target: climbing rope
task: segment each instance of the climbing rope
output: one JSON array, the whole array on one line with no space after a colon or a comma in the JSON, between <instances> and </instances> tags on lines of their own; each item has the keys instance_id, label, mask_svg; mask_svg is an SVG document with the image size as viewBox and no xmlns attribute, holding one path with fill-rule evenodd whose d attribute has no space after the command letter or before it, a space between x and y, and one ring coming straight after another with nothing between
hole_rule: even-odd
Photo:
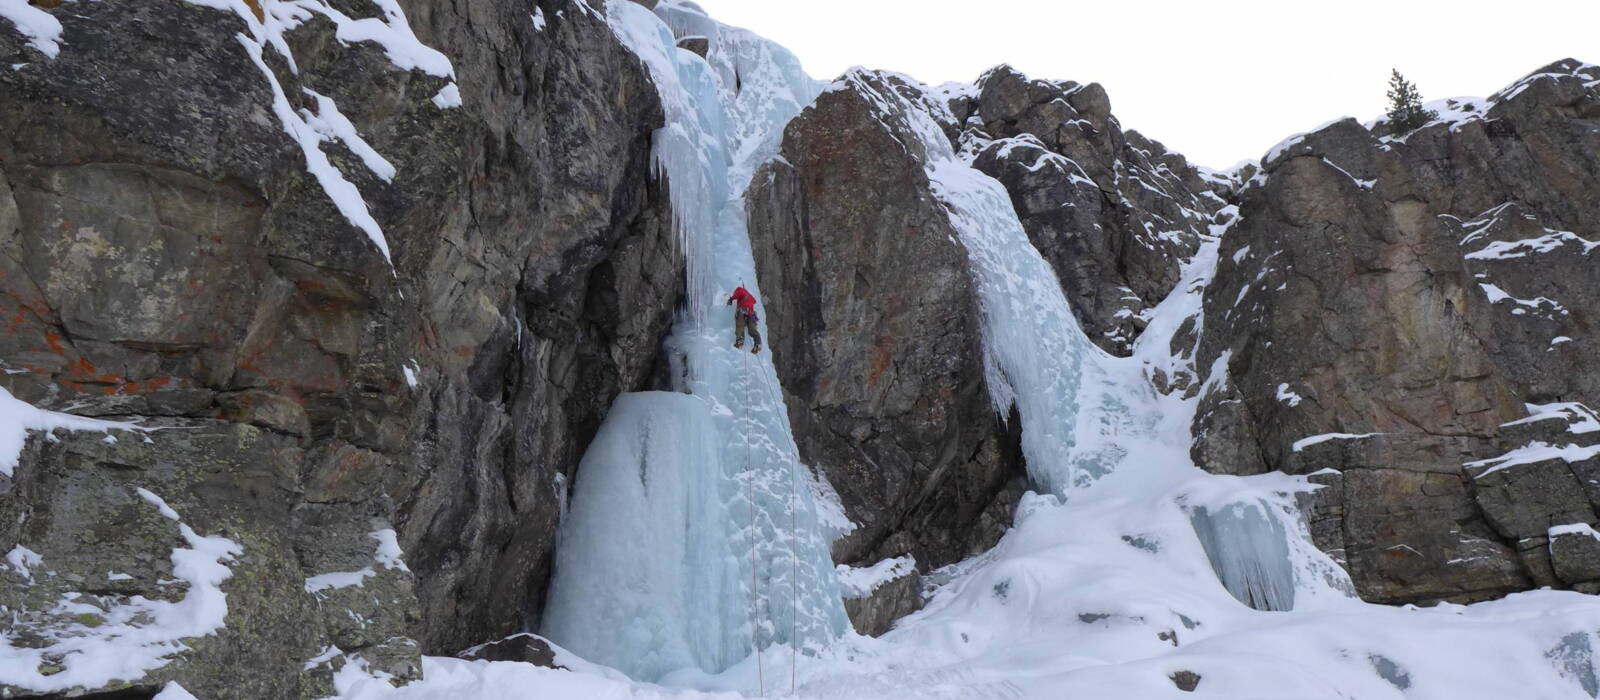
<instances>
[{"instance_id":1,"label":"climbing rope","mask_svg":"<svg viewBox=\"0 0 1600 700\"><path fill-rule=\"evenodd\" d=\"M790 477L789 510L791 517L790 548L791 558L791 631L789 640L791 649L791 695L795 693L798 642L797 631L798 607L798 569L796 543L798 536L795 495L798 470L795 463L790 463Z\"/></svg>"},{"instance_id":2,"label":"climbing rope","mask_svg":"<svg viewBox=\"0 0 1600 700\"><path fill-rule=\"evenodd\" d=\"M749 507L749 527L752 605L751 614L752 625L751 629L752 649L756 656L758 672L758 693L764 697L764 670L758 635L760 611L760 595L757 583L757 557L756 544L757 536L755 500L755 473L751 459L751 426L747 426L743 437L746 445L745 470L746 482L746 496ZM749 358L745 357L741 365L741 381L745 384L747 399L745 414L746 421L753 422L749 414L751 399L751 388L749 382Z\"/></svg>"},{"instance_id":3,"label":"climbing rope","mask_svg":"<svg viewBox=\"0 0 1600 700\"><path fill-rule=\"evenodd\" d=\"M752 648L756 654L759 692L764 697L764 665L759 645L758 630L761 596L758 589L756 541L757 537L755 499L754 493L756 472L752 463L752 436L755 431L753 388L750 366L752 355L746 355L741 362L741 378L746 390L745 418L748 424L744 436L746 447L745 465L747 486L747 499L750 509L750 536L753 604L752 611ZM797 543L799 534L797 516L798 463L791 460L788 501L790 519L789 546L791 557L791 573L790 582L791 596L789 645L791 653L790 695L795 692L797 685L798 647L798 562ZM767 387L766 398L774 402L781 402L781 396L774 396L771 387Z\"/></svg>"}]
</instances>

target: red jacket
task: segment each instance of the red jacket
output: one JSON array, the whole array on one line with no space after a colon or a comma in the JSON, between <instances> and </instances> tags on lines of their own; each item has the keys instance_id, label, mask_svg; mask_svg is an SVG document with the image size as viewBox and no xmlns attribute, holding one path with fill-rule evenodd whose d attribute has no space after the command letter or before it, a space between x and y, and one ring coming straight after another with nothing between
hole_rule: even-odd
<instances>
[{"instance_id":1,"label":"red jacket","mask_svg":"<svg viewBox=\"0 0 1600 700\"><path fill-rule=\"evenodd\" d=\"M730 298L730 301L737 303L739 307L749 315L754 316L754 311L757 299L743 287L743 286L739 286Z\"/></svg>"}]
</instances>

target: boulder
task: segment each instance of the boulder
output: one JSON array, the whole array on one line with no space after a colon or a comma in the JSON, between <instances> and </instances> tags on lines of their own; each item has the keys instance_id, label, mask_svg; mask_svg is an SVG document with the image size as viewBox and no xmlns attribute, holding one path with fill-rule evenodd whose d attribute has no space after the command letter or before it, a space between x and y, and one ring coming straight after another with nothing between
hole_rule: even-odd
<instances>
[{"instance_id":1,"label":"boulder","mask_svg":"<svg viewBox=\"0 0 1600 700\"><path fill-rule=\"evenodd\" d=\"M519 633L496 641L475 646L461 652L456 656L470 660L522 662L553 669L565 669L556 662L556 654L547 640L531 633Z\"/></svg>"},{"instance_id":2,"label":"boulder","mask_svg":"<svg viewBox=\"0 0 1600 700\"><path fill-rule=\"evenodd\" d=\"M1394 469L1354 469L1343 473L1343 551L1349 573L1363 599L1384 604L1443 600L1473 601L1527 588L1531 585L1515 549L1506 545L1484 524L1461 476Z\"/></svg>"},{"instance_id":3,"label":"boulder","mask_svg":"<svg viewBox=\"0 0 1600 700\"><path fill-rule=\"evenodd\" d=\"M923 608L920 578L913 565L896 577L879 583L869 592L846 592L844 607L856 632L865 636L880 636L889 630L897 619Z\"/></svg>"},{"instance_id":4,"label":"boulder","mask_svg":"<svg viewBox=\"0 0 1600 700\"><path fill-rule=\"evenodd\" d=\"M1589 523L1577 523L1552 527L1549 531L1549 557L1556 576L1563 582L1575 584L1600 580L1600 536Z\"/></svg>"}]
</instances>

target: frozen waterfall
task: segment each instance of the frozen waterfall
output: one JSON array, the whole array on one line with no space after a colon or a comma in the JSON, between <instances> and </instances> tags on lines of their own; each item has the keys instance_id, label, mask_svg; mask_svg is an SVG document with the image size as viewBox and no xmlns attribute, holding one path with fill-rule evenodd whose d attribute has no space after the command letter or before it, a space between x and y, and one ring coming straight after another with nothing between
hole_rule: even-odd
<instances>
[{"instance_id":1,"label":"frozen waterfall","mask_svg":"<svg viewBox=\"0 0 1600 700\"><path fill-rule=\"evenodd\" d=\"M546 633L582 656L611 665L636 678L653 678L684 667L722 668L747 654L749 616L723 602L744 598L728 526L734 485L725 478L713 420L705 402L681 393L652 392L623 395L617 400L580 465L578 481L556 555L557 571L584 573L554 578L545 623Z\"/></svg>"},{"instance_id":2,"label":"frozen waterfall","mask_svg":"<svg viewBox=\"0 0 1600 700\"><path fill-rule=\"evenodd\" d=\"M732 318L722 301L741 283L760 299L742 199L751 174L764 155L773 152L784 125L821 91L786 50L747 32L716 24L690 3L666 1L653 12L627 0L615 0L607 6L611 28L647 65L664 103L668 124L655 134L653 162L667 180L688 273L687 299L668 341L678 398L623 396L578 470L569 517L564 521L544 633L556 642L645 681L680 667L719 672L756 649L778 644L817 648L842 634L848 626L830 553L831 535L850 526L814 475L800 462L771 356L732 348ZM708 59L677 48L674 31L710 37ZM674 469L679 478L648 489L650 477ZM618 586L621 577L650 585ZM658 540L677 538L681 542L665 547Z\"/></svg>"}]
</instances>

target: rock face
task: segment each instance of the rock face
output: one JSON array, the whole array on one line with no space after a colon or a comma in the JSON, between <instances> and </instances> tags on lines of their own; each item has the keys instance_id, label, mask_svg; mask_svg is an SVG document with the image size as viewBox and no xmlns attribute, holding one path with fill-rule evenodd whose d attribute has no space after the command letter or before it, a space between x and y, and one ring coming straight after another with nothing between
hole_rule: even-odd
<instances>
[{"instance_id":1,"label":"rock face","mask_svg":"<svg viewBox=\"0 0 1600 700\"><path fill-rule=\"evenodd\" d=\"M1241 193L1239 220L1222 239L1217 276L1206 294L1198 367L1214 369L1194 427L1197 461L1213 471L1248 475L1274 469L1302 475L1332 468L1311 518L1321 546L1344 557L1362 596L1380 602L1480 599L1549 582L1548 527L1597 521L1587 489L1594 457L1583 447L1597 441L1588 407L1600 400L1600 376L1586 366L1600 348L1595 316L1600 290L1595 251L1600 244L1600 96L1600 68L1568 60L1547 67L1485 101L1444 103L1441 119L1406 135L1345 120L1286 142L1270 152ZM1538 451L1568 446L1558 457Z\"/></svg>"},{"instance_id":2,"label":"rock face","mask_svg":"<svg viewBox=\"0 0 1600 700\"><path fill-rule=\"evenodd\" d=\"M835 560L860 566L911 553L924 573L988 548L1008 526L1023 474L1018 436L999 422L985 386L978 309L965 251L929 186L920 144L902 112L880 96L895 91L942 113L943 107L895 75L852 70L786 127L779 157L757 171L747 198L751 237L768 313L769 343L782 382L801 457L829 479L857 528L835 544Z\"/></svg>"},{"instance_id":3,"label":"rock face","mask_svg":"<svg viewBox=\"0 0 1600 700\"><path fill-rule=\"evenodd\" d=\"M1113 354L1126 355L1148 320L1148 313L1178 282L1181 264L1194 254L1214 215L1227 202L1212 190L1230 183L1189 165L1183 157L1133 131L1124 132L1111 112L1109 99L1101 85L1032 80L1004 64L983 74L972 92L953 96L950 107L964 128L963 145L976 168L1003 183L1031 240L1054 270L1077 319L1090 340Z\"/></svg>"},{"instance_id":4,"label":"rock face","mask_svg":"<svg viewBox=\"0 0 1600 700\"><path fill-rule=\"evenodd\" d=\"M254 18L185 3L75 3L47 10L64 25L60 54L52 59L0 22L0 147L0 387L39 407L92 416L138 416L153 433L32 435L13 476L0 475L0 552L25 548L46 563L31 574L0 566L0 602L20 621L13 638L39 649L76 623L49 612L64 593L108 611L133 599L178 600L170 558L184 539L136 489L159 495L198 535L226 537L239 547L226 582L228 623L154 674L114 684L139 690L176 678L199 697L308 697L328 694L331 671L356 658L401 680L416 675L418 651L450 652L517 631L538 620L564 485L615 394L646 385L682 284L663 194L649 179L650 134L663 121L656 93L636 59L616 42L601 16L559 0L540 0L543 27L512 3L484 2L465 8L403 0L404 21L365 1L310 13L257 63L238 36ZM394 61L378 43L338 41L336 22L372 17L408 24L422 42L449 54ZM307 169L319 157L358 191L392 254L392 266ZM392 529L409 565L384 566L375 548ZM362 586L316 587L308 578L365 570ZM285 132L285 113L316 133L306 150Z\"/></svg>"}]
</instances>

